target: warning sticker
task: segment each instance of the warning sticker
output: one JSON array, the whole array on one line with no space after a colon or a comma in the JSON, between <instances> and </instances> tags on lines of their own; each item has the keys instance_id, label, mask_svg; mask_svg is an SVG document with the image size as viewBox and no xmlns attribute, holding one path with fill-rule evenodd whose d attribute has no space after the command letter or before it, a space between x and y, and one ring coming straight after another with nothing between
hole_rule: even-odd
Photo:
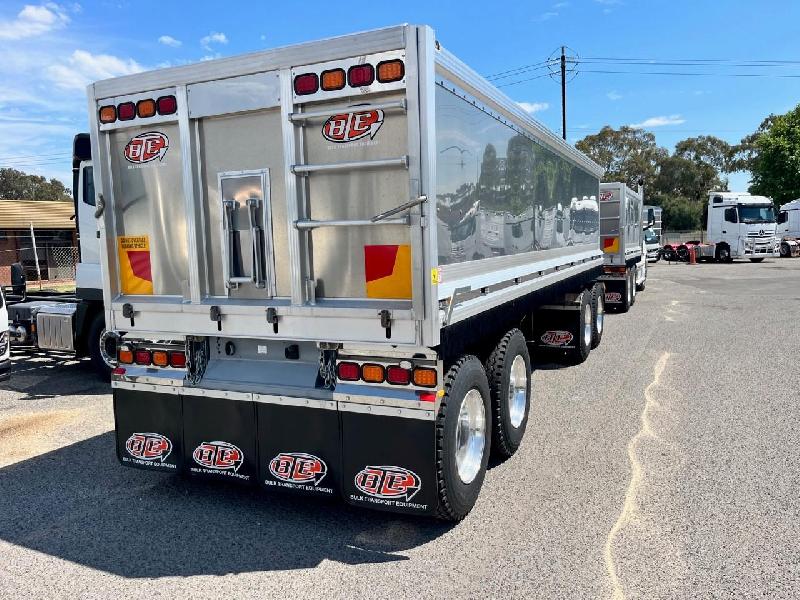
<instances>
[{"instance_id":1,"label":"warning sticker","mask_svg":"<svg viewBox=\"0 0 800 600\"><path fill-rule=\"evenodd\" d=\"M142 235L140 236L118 236L118 248L121 290L124 295L153 295L153 283L151 267L149 236Z\"/></svg>"},{"instance_id":2,"label":"warning sticker","mask_svg":"<svg viewBox=\"0 0 800 600\"><path fill-rule=\"evenodd\" d=\"M401 299L411 298L412 294L411 261L411 245L366 245L364 249L365 260L366 294L368 298Z\"/></svg>"}]
</instances>

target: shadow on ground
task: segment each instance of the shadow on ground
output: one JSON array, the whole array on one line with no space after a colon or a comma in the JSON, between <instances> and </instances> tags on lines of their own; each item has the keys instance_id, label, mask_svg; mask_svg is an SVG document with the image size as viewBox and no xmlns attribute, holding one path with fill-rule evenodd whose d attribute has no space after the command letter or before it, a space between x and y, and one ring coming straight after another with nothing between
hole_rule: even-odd
<instances>
[{"instance_id":1,"label":"shadow on ground","mask_svg":"<svg viewBox=\"0 0 800 600\"><path fill-rule=\"evenodd\" d=\"M72 356L49 353L37 350L25 350L13 349L12 354L12 368L11 379L0 384L0 390L8 390L21 394L20 400L48 399L66 395L102 395L111 393L110 383L102 381L93 369L88 359L77 359Z\"/></svg>"},{"instance_id":2,"label":"shadow on ground","mask_svg":"<svg viewBox=\"0 0 800 600\"><path fill-rule=\"evenodd\" d=\"M112 432L0 469L0 539L17 545L86 566L130 578L205 575L293 569L313 567L325 559L350 564L373 563L407 560L400 552L424 544L447 532L451 526L437 521L355 509L336 501L292 496L216 483L206 484L172 475L126 469L116 462Z\"/></svg>"}]
</instances>

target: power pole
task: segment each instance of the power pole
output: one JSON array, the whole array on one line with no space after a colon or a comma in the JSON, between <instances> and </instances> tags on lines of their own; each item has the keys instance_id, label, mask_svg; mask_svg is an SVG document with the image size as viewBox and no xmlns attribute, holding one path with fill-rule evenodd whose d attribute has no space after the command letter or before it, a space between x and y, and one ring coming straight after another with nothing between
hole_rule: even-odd
<instances>
[{"instance_id":1,"label":"power pole","mask_svg":"<svg viewBox=\"0 0 800 600\"><path fill-rule=\"evenodd\" d=\"M561 50L560 62L561 78L561 87L562 109L562 138L566 141L567 137L566 122L566 62L566 47L562 45Z\"/></svg>"}]
</instances>

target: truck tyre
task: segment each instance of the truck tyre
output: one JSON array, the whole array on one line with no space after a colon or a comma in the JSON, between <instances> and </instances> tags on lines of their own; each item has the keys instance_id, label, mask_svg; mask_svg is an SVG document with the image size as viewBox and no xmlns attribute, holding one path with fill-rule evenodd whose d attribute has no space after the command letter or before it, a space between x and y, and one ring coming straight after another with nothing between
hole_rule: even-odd
<instances>
[{"instance_id":1,"label":"truck tyre","mask_svg":"<svg viewBox=\"0 0 800 600\"><path fill-rule=\"evenodd\" d=\"M716 257L717 261L727 263L732 262L732 260L729 247L725 244L720 244L716 250Z\"/></svg>"},{"instance_id":2,"label":"truck tyre","mask_svg":"<svg viewBox=\"0 0 800 600\"><path fill-rule=\"evenodd\" d=\"M604 329L605 311L605 287L600 283L596 283L592 289L592 303L593 323L591 348L594 349L600 345Z\"/></svg>"},{"instance_id":3,"label":"truck tyre","mask_svg":"<svg viewBox=\"0 0 800 600\"><path fill-rule=\"evenodd\" d=\"M780 244L780 256L783 258L789 258L791 255L791 251L789 246L788 243L784 242Z\"/></svg>"},{"instance_id":4,"label":"truck tyre","mask_svg":"<svg viewBox=\"0 0 800 600\"><path fill-rule=\"evenodd\" d=\"M575 347L570 350L568 356L572 364L580 364L584 362L590 353L592 341L593 323L593 315L591 299L591 293L586 292L582 294L580 309L576 312L578 320L577 329L578 334Z\"/></svg>"},{"instance_id":5,"label":"truck tyre","mask_svg":"<svg viewBox=\"0 0 800 600\"><path fill-rule=\"evenodd\" d=\"M102 312L95 316L90 326L87 341L87 345L93 368L100 378L107 381L110 379L111 370L115 367L110 361L116 352L116 348L109 348L110 342L105 334L106 333L104 317Z\"/></svg>"},{"instance_id":6,"label":"truck tyre","mask_svg":"<svg viewBox=\"0 0 800 600\"><path fill-rule=\"evenodd\" d=\"M445 393L441 399L436 426L436 453L439 503L437 517L449 521L460 521L469 513L476 501L484 479L489 455L491 441L490 434L491 425L490 392L485 370L478 357L469 355L461 358L451 367L445 377L444 386Z\"/></svg>"},{"instance_id":7,"label":"truck tyre","mask_svg":"<svg viewBox=\"0 0 800 600\"><path fill-rule=\"evenodd\" d=\"M491 354L486 364L486 368L491 394L492 424L492 441L491 448L493 456L502 459L511 457L518 449L523 439L527 423L531 393L531 362L525 338L520 329L513 329L505 334Z\"/></svg>"},{"instance_id":8,"label":"truck tyre","mask_svg":"<svg viewBox=\"0 0 800 600\"><path fill-rule=\"evenodd\" d=\"M759 257L757 258L750 258L750 261L753 263L760 263L764 261L764 257Z\"/></svg>"}]
</instances>

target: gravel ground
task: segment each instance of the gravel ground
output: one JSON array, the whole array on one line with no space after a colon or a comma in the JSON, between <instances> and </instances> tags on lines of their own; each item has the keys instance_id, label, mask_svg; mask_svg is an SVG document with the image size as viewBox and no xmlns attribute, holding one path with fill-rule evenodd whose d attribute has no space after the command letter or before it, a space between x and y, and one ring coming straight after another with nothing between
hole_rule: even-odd
<instances>
[{"instance_id":1,"label":"gravel ground","mask_svg":"<svg viewBox=\"0 0 800 600\"><path fill-rule=\"evenodd\" d=\"M337 502L294 498L122 468L114 456L111 396L83 362L17 354L13 380L0 389L0 598L109 598L314 597L737 598L794 598L800 596L800 432L800 374L795 366L800 338L800 260L773 260L760 264L654 265L647 286L628 315L609 315L603 344L579 367L540 366L534 375L535 395L526 438L517 456L490 469L476 509L458 526L353 509Z\"/></svg>"}]
</instances>

